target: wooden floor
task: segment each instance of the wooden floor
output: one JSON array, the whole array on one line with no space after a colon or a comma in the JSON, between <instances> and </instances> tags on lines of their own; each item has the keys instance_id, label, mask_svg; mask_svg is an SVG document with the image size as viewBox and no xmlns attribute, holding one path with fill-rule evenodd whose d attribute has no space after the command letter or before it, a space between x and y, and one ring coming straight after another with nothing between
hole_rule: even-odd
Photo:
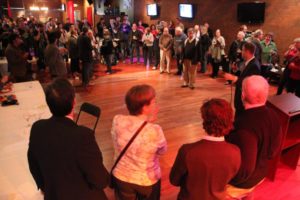
<instances>
[{"instance_id":1,"label":"wooden floor","mask_svg":"<svg viewBox=\"0 0 300 200\"><path fill-rule=\"evenodd\" d=\"M127 65L121 64L115 68L116 73L110 75L106 75L102 72L105 70L104 66L99 67L98 77L95 82L96 83L91 92L85 92L78 88L76 95L77 104L76 108L77 112L82 102L89 102L99 106L102 110L101 118L96 131L96 138L104 158L104 163L108 170L112 167L113 161L113 150L110 132L113 117L117 114L127 114L124 98L126 91L131 87L138 84L150 84L156 89L157 95L157 100L160 107L157 123L163 128L168 144L168 151L160 160L162 171L162 191L161 196L163 200L176 199L178 188L171 186L168 179L170 169L173 163L179 147L183 144L197 141L204 132L201 125L202 121L199 111L200 107L205 100L212 98L222 98L231 101L234 89L229 86L225 86L223 78L211 79L208 74L198 74L194 91L187 88L181 88L182 81L180 77L172 74L160 74L159 71L147 70L145 66L141 65ZM255 193L255 199L260 200L300 200L300 171L299 167L294 171L287 168L280 168L275 182L265 181L258 187ZM93 126L93 120L86 116L80 120L82 124L89 126ZM110 199L114 199L111 190L107 188L106 192ZM270 93L272 96L275 92L275 88L271 86ZM175 68L171 71L175 73Z\"/></svg>"}]
</instances>

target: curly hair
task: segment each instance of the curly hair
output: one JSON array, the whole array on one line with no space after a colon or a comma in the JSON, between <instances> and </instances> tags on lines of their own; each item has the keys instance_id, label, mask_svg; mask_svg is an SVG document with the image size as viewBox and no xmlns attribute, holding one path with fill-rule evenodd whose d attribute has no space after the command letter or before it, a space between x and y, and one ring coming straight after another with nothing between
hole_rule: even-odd
<instances>
[{"instance_id":1,"label":"curly hair","mask_svg":"<svg viewBox=\"0 0 300 200\"><path fill-rule=\"evenodd\" d=\"M214 99L209 100L204 103L201 108L201 113L203 120L203 127L207 134L219 137L227 135L233 127L233 111L230 104L226 101L222 99L218 99L214 98Z\"/></svg>"}]
</instances>

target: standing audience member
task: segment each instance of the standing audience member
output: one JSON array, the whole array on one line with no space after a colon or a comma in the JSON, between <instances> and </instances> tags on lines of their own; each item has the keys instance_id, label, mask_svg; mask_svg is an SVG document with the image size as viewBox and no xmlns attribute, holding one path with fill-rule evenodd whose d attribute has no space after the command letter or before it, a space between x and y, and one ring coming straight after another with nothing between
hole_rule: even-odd
<instances>
[{"instance_id":1,"label":"standing audience member","mask_svg":"<svg viewBox=\"0 0 300 200\"><path fill-rule=\"evenodd\" d=\"M133 58L135 52L137 56L137 63L140 64L140 50L141 42L140 42L142 38L142 33L138 30L137 29L137 25L134 23L133 22L132 29L129 34L128 41L129 39L130 51L130 60L132 65L133 63Z\"/></svg>"},{"instance_id":2,"label":"standing audience member","mask_svg":"<svg viewBox=\"0 0 300 200\"><path fill-rule=\"evenodd\" d=\"M29 169L36 183L37 187L44 194L44 199L77 200L90 200L107 199L103 189L108 185L109 179L109 174L104 166L101 152L96 142L93 131L85 127L76 125L73 119L75 104L75 92L73 86L69 83L67 79L63 79L59 78L47 86L45 93L47 104L52 114L51 118L37 121L32 126L30 134L28 154Z\"/></svg>"},{"instance_id":3,"label":"standing audience member","mask_svg":"<svg viewBox=\"0 0 300 200\"><path fill-rule=\"evenodd\" d=\"M207 29L208 34L211 40L214 38L213 30L211 29L209 24L206 22L205 21L204 25Z\"/></svg>"},{"instance_id":4,"label":"standing audience member","mask_svg":"<svg viewBox=\"0 0 300 200\"><path fill-rule=\"evenodd\" d=\"M11 33L10 37L9 35L9 43L5 51L5 55L7 59L8 65L8 71L11 72L11 75L15 82L22 82L29 81L30 79L28 74L26 64L27 66L27 59L29 54L25 52L21 49L21 46L23 42L18 34L14 33Z\"/></svg>"},{"instance_id":5,"label":"standing audience member","mask_svg":"<svg viewBox=\"0 0 300 200\"><path fill-rule=\"evenodd\" d=\"M258 60L261 65L262 57L261 59L262 53L262 49L261 42L263 39L263 31L260 29L259 29L257 30L253 33L252 32L252 37L247 39L249 40L248 41L252 42L255 46L256 47L255 54L254 54L256 59Z\"/></svg>"},{"instance_id":6,"label":"standing audience member","mask_svg":"<svg viewBox=\"0 0 300 200\"><path fill-rule=\"evenodd\" d=\"M165 61L167 64L166 69L167 67L167 73L170 73L170 67L171 53L172 41L172 37L169 33L169 32L168 28L164 28L163 31L162 35L161 35L159 40L160 54L160 73L164 73L165 71Z\"/></svg>"},{"instance_id":7,"label":"standing audience member","mask_svg":"<svg viewBox=\"0 0 300 200\"><path fill-rule=\"evenodd\" d=\"M129 116L122 115L118 115L114 117L111 131L116 160L123 148L127 145L129 141L138 129L142 128L141 130L112 172L115 180L115 192L117 199L124 200L160 200L161 176L161 172L159 162L159 156L164 154L167 149L167 143L162 130L160 126L153 123L157 117L158 109L155 97L155 91L150 85L138 85L131 88L126 94L125 101L130 114Z\"/></svg>"},{"instance_id":8,"label":"standing audience member","mask_svg":"<svg viewBox=\"0 0 300 200\"><path fill-rule=\"evenodd\" d=\"M239 74L240 72L243 59L242 56L242 48L245 43L244 39L245 35L246 34L242 31L239 31L237 34L237 36L236 40L234 40L230 46L229 50L228 55L229 60L232 72ZM228 83L230 83L229 81Z\"/></svg>"},{"instance_id":9,"label":"standing audience member","mask_svg":"<svg viewBox=\"0 0 300 200\"><path fill-rule=\"evenodd\" d=\"M211 45L211 40L208 34L206 26L202 26L200 27L201 35L200 41L201 51L200 60L201 64L201 68L200 72L203 73L207 72L206 71L206 68L208 59L207 56L209 48Z\"/></svg>"},{"instance_id":10,"label":"standing audience member","mask_svg":"<svg viewBox=\"0 0 300 200\"><path fill-rule=\"evenodd\" d=\"M176 75L182 75L183 67L183 57L184 53L183 48L184 50L184 44L187 38L188 37L184 34L182 29L179 26L175 28L175 35L173 41L173 48L177 63L177 71Z\"/></svg>"},{"instance_id":11,"label":"standing audience member","mask_svg":"<svg viewBox=\"0 0 300 200\"><path fill-rule=\"evenodd\" d=\"M170 173L170 183L176 186L180 186L180 191L177 199L196 200L196 199L207 200L222 200L226 199L226 186L239 170L241 159L240 152L237 146L225 142L224 137L226 135L230 132L233 127L233 111L229 103L222 99L211 99L203 104L201 108L201 113L203 120L203 127L206 133L201 140L191 144L184 144L179 150L177 156Z\"/></svg>"},{"instance_id":12,"label":"standing audience member","mask_svg":"<svg viewBox=\"0 0 300 200\"><path fill-rule=\"evenodd\" d=\"M71 70L73 78L78 78L79 72L80 74L79 57L78 39L78 36L77 31L73 30L71 30L71 35L68 41L68 46L69 56L71 60Z\"/></svg>"},{"instance_id":13,"label":"standing audience member","mask_svg":"<svg viewBox=\"0 0 300 200\"><path fill-rule=\"evenodd\" d=\"M112 62L113 48L113 44L112 39L110 35L110 31L108 29L104 29L103 34L104 40L103 40L101 48L101 52L103 56L107 67L106 74L111 74L112 72L112 65L111 60Z\"/></svg>"},{"instance_id":14,"label":"standing audience member","mask_svg":"<svg viewBox=\"0 0 300 200\"><path fill-rule=\"evenodd\" d=\"M250 42L247 42L243 45L242 50L242 57L244 61L244 63L242 67L241 68L241 72L240 76L236 76L228 73L225 74L225 79L228 80L233 81L231 82L236 83L234 100L234 104L236 112L235 114L235 118L237 118L243 113L245 109L243 104L242 101L242 83L245 78L252 75L260 75L260 65L257 59L254 57L255 49L256 48L254 44Z\"/></svg>"},{"instance_id":15,"label":"standing audience member","mask_svg":"<svg viewBox=\"0 0 300 200\"><path fill-rule=\"evenodd\" d=\"M82 33L79 37L78 40L79 57L82 63L82 78L83 86L86 90L89 85L93 85L90 83L90 79L92 75L93 63L93 57L92 50L93 52L93 47L91 43L91 39L88 36L88 28L84 27L83 26Z\"/></svg>"},{"instance_id":16,"label":"standing audience member","mask_svg":"<svg viewBox=\"0 0 300 200\"><path fill-rule=\"evenodd\" d=\"M300 97L300 38L296 38L294 41L295 44L291 47L289 51L285 53L285 58L287 62L287 69L284 70L288 70L287 87L287 92L295 93L296 96Z\"/></svg>"},{"instance_id":17,"label":"standing audience member","mask_svg":"<svg viewBox=\"0 0 300 200\"><path fill-rule=\"evenodd\" d=\"M277 48L275 42L273 42L273 33L270 33L270 32L265 35L265 39L261 41L262 52L261 59L261 75L265 77L269 76L268 75L268 71L270 71L273 66L272 66L274 55L278 54L277 53Z\"/></svg>"},{"instance_id":18,"label":"standing audience member","mask_svg":"<svg viewBox=\"0 0 300 200\"><path fill-rule=\"evenodd\" d=\"M149 27L148 26L145 30L145 33L144 33L142 38L143 46L144 65L147 66L151 66L152 62L152 53L153 49L154 37L152 33L151 32Z\"/></svg>"},{"instance_id":19,"label":"standing audience member","mask_svg":"<svg viewBox=\"0 0 300 200\"><path fill-rule=\"evenodd\" d=\"M123 20L123 22L120 26L121 38L121 51L122 55L123 63L125 63L128 56L129 48L129 33L131 32L131 28L128 24L126 20Z\"/></svg>"},{"instance_id":20,"label":"standing audience member","mask_svg":"<svg viewBox=\"0 0 300 200\"><path fill-rule=\"evenodd\" d=\"M154 64L152 68L154 70L156 70L157 69L160 62L160 54L159 39L161 35L161 34L154 24L151 24L150 29L151 32L154 37L153 48L153 52Z\"/></svg>"},{"instance_id":21,"label":"standing audience member","mask_svg":"<svg viewBox=\"0 0 300 200\"><path fill-rule=\"evenodd\" d=\"M183 72L184 82L182 86L183 88L188 87L191 89L194 89L195 77L196 77L197 69L197 65L199 61L200 49L200 43L198 39L194 37L194 32L193 28L189 28L188 31L188 37L185 41L184 43L183 68Z\"/></svg>"},{"instance_id":22,"label":"standing audience member","mask_svg":"<svg viewBox=\"0 0 300 200\"><path fill-rule=\"evenodd\" d=\"M217 29L215 35L215 36L212 41L211 50L212 63L213 67L212 78L217 78L219 69L219 67L223 65L224 57L225 53L224 48L225 50L225 40L223 36L221 36L221 33L219 29Z\"/></svg>"},{"instance_id":23,"label":"standing audience member","mask_svg":"<svg viewBox=\"0 0 300 200\"><path fill-rule=\"evenodd\" d=\"M269 90L269 86L266 80L262 76L255 75L245 78L242 84L242 96L241 96L245 109L244 113L235 119L235 131L231 132L226 138L227 141L238 146L241 152L241 166L235 177L230 181L230 185L227 189L229 196L236 198L247 195L247 199L251 199L251 193L256 186L263 181L263 180L267 175L269 167L268 162L277 155L278 155L281 144L282 134L279 117L278 117L276 112L269 108L265 105L267 100Z\"/></svg>"},{"instance_id":24,"label":"standing audience member","mask_svg":"<svg viewBox=\"0 0 300 200\"><path fill-rule=\"evenodd\" d=\"M57 45L58 39L59 38L57 32L50 32L48 36L49 43L46 48L44 53L45 55L45 60L46 66L48 66L49 67L52 78L61 77L66 77L67 75L67 70L66 65L63 59L63 54L64 56L67 52L67 49L63 47L60 47L60 49Z\"/></svg>"}]
</instances>

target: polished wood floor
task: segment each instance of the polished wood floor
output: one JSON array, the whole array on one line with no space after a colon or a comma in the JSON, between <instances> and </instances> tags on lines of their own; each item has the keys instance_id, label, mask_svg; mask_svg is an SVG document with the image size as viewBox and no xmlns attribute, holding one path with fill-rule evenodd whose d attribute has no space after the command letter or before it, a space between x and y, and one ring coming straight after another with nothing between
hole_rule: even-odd
<instances>
[{"instance_id":1,"label":"polished wood floor","mask_svg":"<svg viewBox=\"0 0 300 200\"><path fill-rule=\"evenodd\" d=\"M223 78L211 79L208 74L198 74L194 91L187 88L181 88L182 80L180 77L173 74L160 74L158 70L147 69L144 65L132 65L120 64L114 68L115 73L108 75L104 75L105 66L99 66L97 74L100 76L96 79L95 84L90 92L84 92L78 87L76 96L77 106L77 112L82 102L89 102L99 106L102 110L101 118L96 130L96 138L104 157L104 163L109 171L113 164L113 150L110 132L113 117L117 114L127 114L126 107L124 101L124 96L127 90L134 85L141 84L150 84L156 89L157 95L157 100L160 107L157 123L163 128L165 136L168 142L168 151L160 160L162 171L162 186L161 199L166 200L176 199L178 188L172 186L169 182L168 178L170 169L173 163L179 147L183 144L197 141L204 132L201 125L202 121L199 111L200 107L205 100L212 98L223 98L231 103L234 89L225 85ZM271 182L267 180L260 185L255 192L255 199L260 200L295 200L300 199L300 171L299 167L294 171L287 168L279 168L275 182ZM94 123L92 119L87 116L82 118L81 123L91 127ZM114 199L112 191L108 188L106 192L110 199ZM275 86L270 87L270 95L274 95L275 91ZM171 71L175 73L175 68Z\"/></svg>"}]
</instances>

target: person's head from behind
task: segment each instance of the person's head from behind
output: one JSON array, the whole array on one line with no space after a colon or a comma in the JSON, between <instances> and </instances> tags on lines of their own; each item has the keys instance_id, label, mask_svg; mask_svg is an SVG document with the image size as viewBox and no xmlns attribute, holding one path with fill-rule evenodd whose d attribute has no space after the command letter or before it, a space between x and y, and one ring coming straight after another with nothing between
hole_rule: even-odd
<instances>
[{"instance_id":1,"label":"person's head from behind","mask_svg":"<svg viewBox=\"0 0 300 200\"><path fill-rule=\"evenodd\" d=\"M250 108L262 106L266 104L267 99L269 91L269 85L267 81L264 77L257 75L253 75L249 77L248 77L243 81L242 86L242 99L245 109Z\"/></svg>"},{"instance_id":2,"label":"person's head from behind","mask_svg":"<svg viewBox=\"0 0 300 200\"><path fill-rule=\"evenodd\" d=\"M83 27L82 30L82 35L83 35L87 36L89 29L87 27Z\"/></svg>"},{"instance_id":3,"label":"person's head from behind","mask_svg":"<svg viewBox=\"0 0 300 200\"><path fill-rule=\"evenodd\" d=\"M59 78L54 80L51 84L46 87L45 91L46 101L49 108L54 117L63 117L72 114L73 109L75 102L75 91L73 87L70 82L66 79L62 78Z\"/></svg>"},{"instance_id":4,"label":"person's head from behind","mask_svg":"<svg viewBox=\"0 0 300 200\"><path fill-rule=\"evenodd\" d=\"M125 97L125 102L130 115L138 116L141 115L145 115L150 122L156 120L158 111L158 106L156 105L156 101L155 96L156 98L156 93L153 87L149 85L136 85L131 88L127 93Z\"/></svg>"},{"instance_id":5,"label":"person's head from behind","mask_svg":"<svg viewBox=\"0 0 300 200\"><path fill-rule=\"evenodd\" d=\"M256 47L255 46L252 42L247 42L243 45L242 50L242 55L243 59L247 61L247 60L251 59L254 55Z\"/></svg>"},{"instance_id":6,"label":"person's head from behind","mask_svg":"<svg viewBox=\"0 0 300 200\"><path fill-rule=\"evenodd\" d=\"M232 130L233 126L233 111L231 105L226 101L222 99L218 99L214 98L204 103L201 108L201 113L203 121L203 128L206 132L209 135L217 137L221 137L226 135Z\"/></svg>"},{"instance_id":7,"label":"person's head from behind","mask_svg":"<svg viewBox=\"0 0 300 200\"><path fill-rule=\"evenodd\" d=\"M15 33L11 33L9 36L9 43L14 46L17 47L19 47L23 42L19 35L20 34Z\"/></svg>"},{"instance_id":8,"label":"person's head from behind","mask_svg":"<svg viewBox=\"0 0 300 200\"><path fill-rule=\"evenodd\" d=\"M55 44L58 38L58 32L52 32L54 31L50 32L49 31L48 38L50 44Z\"/></svg>"}]
</instances>

